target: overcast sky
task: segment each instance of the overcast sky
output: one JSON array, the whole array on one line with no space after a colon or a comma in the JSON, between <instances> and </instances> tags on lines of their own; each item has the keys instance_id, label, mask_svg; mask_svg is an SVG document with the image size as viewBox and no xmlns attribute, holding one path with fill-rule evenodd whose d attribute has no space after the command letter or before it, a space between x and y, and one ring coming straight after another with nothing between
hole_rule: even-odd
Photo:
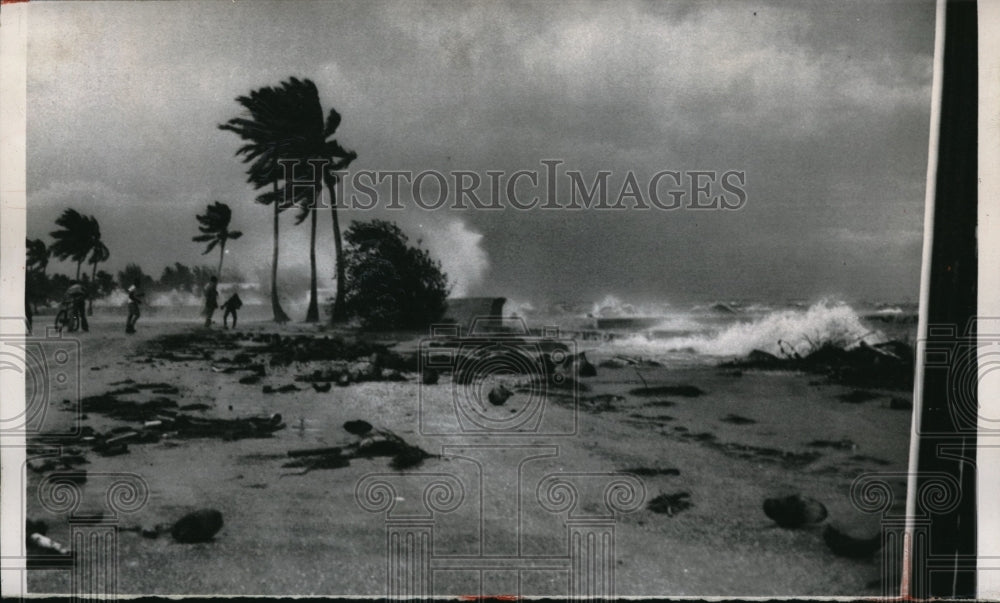
<instances>
[{"instance_id":1,"label":"overcast sky","mask_svg":"<svg viewBox=\"0 0 1000 603\"><path fill-rule=\"evenodd\" d=\"M156 277L168 262L215 264L190 238L196 233L195 215L214 199L230 203L243 238L231 244L227 261L253 278L270 264L271 211L255 203L242 163L233 155L241 141L216 126L241 113L235 97L294 76L315 80L325 107L336 107L344 117L337 139L359 155L352 170L472 170L541 170L540 160L556 159L590 179L600 170L612 170L612 198L628 170L644 181L660 170L745 171L747 203L738 211L485 211L421 210L403 193L405 210L343 211L344 219L392 218L441 260L460 294L504 295L518 299L592 301L611 293L634 301L745 298L917 299L929 115L934 5L931 1L773 2L730 0L722 2L469 2L316 2L38 3L29 12L28 147L28 236L48 240L54 218L67 206L98 218L112 256L106 268L113 272L134 261ZM282 264L289 284L307 266L308 230L282 215ZM329 212L322 212L319 225L320 285L332 284L333 258Z\"/></svg>"}]
</instances>

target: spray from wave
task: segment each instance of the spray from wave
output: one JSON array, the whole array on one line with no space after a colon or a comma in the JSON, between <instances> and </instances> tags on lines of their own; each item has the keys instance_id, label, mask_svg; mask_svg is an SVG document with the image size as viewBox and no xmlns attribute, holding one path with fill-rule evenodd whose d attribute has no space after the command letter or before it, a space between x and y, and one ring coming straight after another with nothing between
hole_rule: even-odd
<instances>
[{"instance_id":1,"label":"spray from wave","mask_svg":"<svg viewBox=\"0 0 1000 603\"><path fill-rule=\"evenodd\" d=\"M792 309L774 311L752 321L732 323L716 331L688 336L659 339L652 339L641 333L614 341L611 345L644 350L649 353L687 352L710 356L741 356L756 349L781 355L783 342L785 352L792 350L804 355L826 343L845 348L853 347L863 342L873 344L885 341L885 335L868 327L852 307L843 302L823 300L804 310Z\"/></svg>"}]
</instances>

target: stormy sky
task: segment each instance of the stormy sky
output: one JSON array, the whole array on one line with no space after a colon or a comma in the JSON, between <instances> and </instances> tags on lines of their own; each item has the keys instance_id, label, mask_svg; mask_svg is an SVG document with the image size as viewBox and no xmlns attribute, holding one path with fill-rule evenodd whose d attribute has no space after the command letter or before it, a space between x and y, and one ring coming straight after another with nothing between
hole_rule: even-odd
<instances>
[{"instance_id":1,"label":"stormy sky","mask_svg":"<svg viewBox=\"0 0 1000 603\"><path fill-rule=\"evenodd\" d=\"M745 202L739 210L515 210L449 209L456 194L439 210L423 210L413 202L409 185L402 186L400 209L387 208L390 190L384 181L375 210L342 209L343 219L393 219L443 263L459 294L500 295L530 301L595 301L610 293L629 300L840 298L914 300L918 289L933 42L933 2L920 0L836 2L726 0L722 2L314 2L38 3L30 7L28 51L28 237L48 239L55 217L67 206L98 218L110 253L109 272L135 261L154 276L172 262L215 264L217 255L200 256L195 215L214 199L229 203L243 238L230 244L227 262L252 280L267 271L271 247L271 211L258 203L235 152L241 141L216 126L241 113L235 97L294 76L315 80L325 109L333 106L344 116L337 140L359 154L351 170L472 171L482 176L481 196L490 197L487 172L544 171L541 160L560 160L560 170L578 170L588 182L608 170L611 202L631 171L642 187L659 171L745 172ZM282 214L281 279L292 288L301 282L308 262L308 228ZM329 210L319 214L319 286L332 286L333 250ZM517 188L528 198L546 193L542 183ZM433 201L437 186L429 181L422 190ZM560 181L563 205L569 187Z\"/></svg>"}]
</instances>

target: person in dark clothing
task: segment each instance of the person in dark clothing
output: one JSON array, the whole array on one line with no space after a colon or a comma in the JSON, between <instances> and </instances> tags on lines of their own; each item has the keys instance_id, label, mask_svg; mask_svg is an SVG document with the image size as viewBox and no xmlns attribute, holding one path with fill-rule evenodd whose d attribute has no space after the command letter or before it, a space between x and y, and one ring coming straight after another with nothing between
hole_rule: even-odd
<instances>
[{"instance_id":1,"label":"person in dark clothing","mask_svg":"<svg viewBox=\"0 0 1000 603\"><path fill-rule=\"evenodd\" d=\"M85 290L79 282L74 281L72 285L67 289L66 293L67 297L71 300L72 308L71 312L79 321L80 328L85 332L89 332L89 326L86 317L86 303L87 295Z\"/></svg>"},{"instance_id":2,"label":"person in dark clothing","mask_svg":"<svg viewBox=\"0 0 1000 603\"><path fill-rule=\"evenodd\" d=\"M137 280L133 285L129 287L127 291L128 295L128 315L126 325L126 334L135 334L135 325L140 316L140 311L139 307L145 294L139 290L139 283Z\"/></svg>"},{"instance_id":3,"label":"person in dark clothing","mask_svg":"<svg viewBox=\"0 0 1000 603\"><path fill-rule=\"evenodd\" d=\"M228 328L228 317L231 315L233 319L233 328L236 329L237 319L237 312L242 306L242 302L237 292L232 294L222 306L224 313L223 318L224 328Z\"/></svg>"},{"instance_id":4,"label":"person in dark clothing","mask_svg":"<svg viewBox=\"0 0 1000 603\"><path fill-rule=\"evenodd\" d=\"M205 319L205 327L211 327L212 316L218 307L218 292L217 287L218 281L217 277L212 276L209 283L204 289L205 303L204 309L202 313Z\"/></svg>"}]
</instances>

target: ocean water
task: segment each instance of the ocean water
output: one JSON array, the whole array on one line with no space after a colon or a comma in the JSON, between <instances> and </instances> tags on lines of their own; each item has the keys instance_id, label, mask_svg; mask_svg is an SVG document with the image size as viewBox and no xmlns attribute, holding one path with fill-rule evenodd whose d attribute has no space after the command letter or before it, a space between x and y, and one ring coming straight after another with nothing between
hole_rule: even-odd
<instances>
[{"instance_id":1,"label":"ocean water","mask_svg":"<svg viewBox=\"0 0 1000 603\"><path fill-rule=\"evenodd\" d=\"M711 364L761 350L778 355L794 353L804 354L826 343L849 349L862 343L875 344L892 340L915 341L917 305L913 303L893 303L879 302L851 303L829 299L807 302L796 300L776 302L732 300L673 305L668 303L631 304L610 296L595 304L553 304L540 308L524 303L507 304L507 314L520 317L532 328L555 326L575 340L578 348L605 356L621 355L651 359L677 366Z\"/></svg>"},{"instance_id":2,"label":"ocean water","mask_svg":"<svg viewBox=\"0 0 1000 603\"><path fill-rule=\"evenodd\" d=\"M665 301L656 303L631 303L613 295L597 301L578 301L537 304L509 299L504 310L506 316L523 322L532 332L545 328L557 328L561 337L574 340L577 349L603 357L620 355L650 359L676 366L715 364L723 360L743 356L755 349L778 355L794 352L804 354L827 342L848 349L861 343L875 344L895 339L912 343L916 337L917 305L910 302L848 302L834 299L765 301L761 300L709 300L694 303L676 304ZM152 294L143 310L143 321L199 324L201 299L195 294L171 292ZM269 299L253 287L239 287L239 292L244 304L238 315L243 325L270 321L271 312ZM98 320L125 316L125 298L103 300L97 304ZM308 293L294 298L285 297L281 303L294 322L302 321L307 307ZM329 291L320 291L321 313L325 316L326 302L333 294ZM224 285L221 289L223 299L238 287ZM221 324L222 313L218 310L214 318Z\"/></svg>"}]
</instances>

